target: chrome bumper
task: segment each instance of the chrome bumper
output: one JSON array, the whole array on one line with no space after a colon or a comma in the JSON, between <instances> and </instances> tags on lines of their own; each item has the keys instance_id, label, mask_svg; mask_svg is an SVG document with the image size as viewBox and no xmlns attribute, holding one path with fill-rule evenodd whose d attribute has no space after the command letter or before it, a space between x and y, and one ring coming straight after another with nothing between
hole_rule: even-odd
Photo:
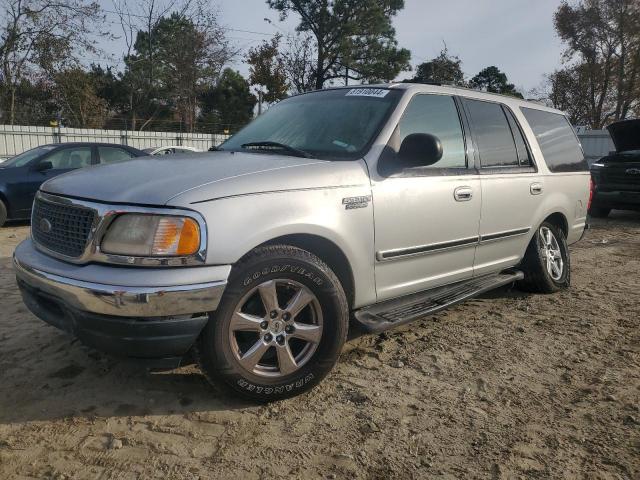
<instances>
[{"instance_id":1,"label":"chrome bumper","mask_svg":"<svg viewBox=\"0 0 640 480\"><path fill-rule=\"evenodd\" d=\"M226 278L209 282L179 285L157 286L158 278L164 274L157 269L145 269L145 274L149 276L151 286L141 286L139 275L136 279L138 286L130 286L115 284L105 277L102 283L71 278L45 271L34 264L34 255L30 253L29 244L25 248L21 245L14 254L13 261L17 279L33 289L54 297L70 307L84 312L123 317L166 317L214 311L217 307L226 286ZM114 270L114 277L122 282L123 277L121 267L106 267Z\"/></svg>"}]
</instances>

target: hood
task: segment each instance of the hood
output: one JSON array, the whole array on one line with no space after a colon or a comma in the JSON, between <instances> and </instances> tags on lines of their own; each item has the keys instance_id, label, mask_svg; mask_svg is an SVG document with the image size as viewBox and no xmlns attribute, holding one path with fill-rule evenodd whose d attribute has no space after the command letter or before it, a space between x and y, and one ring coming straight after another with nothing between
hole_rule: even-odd
<instances>
[{"instance_id":1,"label":"hood","mask_svg":"<svg viewBox=\"0 0 640 480\"><path fill-rule=\"evenodd\" d=\"M640 119L633 119L613 123L606 128L608 130L616 148L616 152L623 152L627 151L640 150Z\"/></svg>"},{"instance_id":2,"label":"hood","mask_svg":"<svg viewBox=\"0 0 640 480\"><path fill-rule=\"evenodd\" d=\"M328 161L270 154L235 152L212 152L204 154L177 154L164 157L145 157L117 164L84 168L51 179L40 188L44 192L106 202L146 205L164 205L185 206L191 203L232 196L296 189L302 189L349 185L360 185L369 181L363 161Z\"/></svg>"}]
</instances>

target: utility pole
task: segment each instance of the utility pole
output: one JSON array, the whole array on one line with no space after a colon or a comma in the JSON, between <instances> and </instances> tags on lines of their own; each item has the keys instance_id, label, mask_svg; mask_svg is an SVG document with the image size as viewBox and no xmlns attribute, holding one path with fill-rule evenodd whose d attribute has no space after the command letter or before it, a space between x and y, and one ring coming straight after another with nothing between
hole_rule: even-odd
<instances>
[{"instance_id":1,"label":"utility pole","mask_svg":"<svg viewBox=\"0 0 640 480\"><path fill-rule=\"evenodd\" d=\"M259 90L258 93L258 115L259 117L262 113L262 110L263 94L262 90Z\"/></svg>"},{"instance_id":2,"label":"utility pole","mask_svg":"<svg viewBox=\"0 0 640 480\"><path fill-rule=\"evenodd\" d=\"M346 67L345 72L345 86L348 86L349 78L349 69L350 68Z\"/></svg>"}]
</instances>

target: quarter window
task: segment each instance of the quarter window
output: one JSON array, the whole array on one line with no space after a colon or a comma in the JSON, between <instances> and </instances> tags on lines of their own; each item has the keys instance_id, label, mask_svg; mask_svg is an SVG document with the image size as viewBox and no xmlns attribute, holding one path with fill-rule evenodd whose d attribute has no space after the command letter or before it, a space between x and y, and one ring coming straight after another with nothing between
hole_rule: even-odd
<instances>
[{"instance_id":1,"label":"quarter window","mask_svg":"<svg viewBox=\"0 0 640 480\"><path fill-rule=\"evenodd\" d=\"M524 107L520 109L531 127L538 142L548 168L552 172L563 172L584 171L588 170L588 165L573 129L565 116L555 113Z\"/></svg>"},{"instance_id":2,"label":"quarter window","mask_svg":"<svg viewBox=\"0 0 640 480\"><path fill-rule=\"evenodd\" d=\"M475 100L465 100L469 113L475 139L479 150L480 161L482 168L493 167L512 167L519 166L519 157L509 123L501 105L494 103Z\"/></svg>"},{"instance_id":3,"label":"quarter window","mask_svg":"<svg viewBox=\"0 0 640 480\"><path fill-rule=\"evenodd\" d=\"M414 96L407 107L399 124L400 144L409 134L420 133L426 133L436 136L443 145L443 157L431 166L419 168L466 168L466 160L464 138L457 109L453 97L440 95L419 94Z\"/></svg>"}]
</instances>

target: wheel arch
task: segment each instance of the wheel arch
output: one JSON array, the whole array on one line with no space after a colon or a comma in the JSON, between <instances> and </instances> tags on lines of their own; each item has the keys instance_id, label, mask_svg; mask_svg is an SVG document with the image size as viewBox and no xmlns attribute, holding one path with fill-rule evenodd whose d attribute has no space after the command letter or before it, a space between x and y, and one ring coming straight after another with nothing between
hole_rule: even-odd
<instances>
[{"instance_id":1,"label":"wheel arch","mask_svg":"<svg viewBox=\"0 0 640 480\"><path fill-rule=\"evenodd\" d=\"M353 306L355 298L355 284L353 270L348 257L336 243L320 235L310 234L289 234L276 237L263 243L259 246L267 245L282 244L294 246L305 250L315 255L328 265L338 278L345 292L349 305L350 310Z\"/></svg>"},{"instance_id":2,"label":"wheel arch","mask_svg":"<svg viewBox=\"0 0 640 480\"><path fill-rule=\"evenodd\" d=\"M552 224L561 230L565 234L565 239L568 235L569 231L568 221L566 217L563 213L559 212L555 212L548 215L542 222L548 222Z\"/></svg>"}]
</instances>

